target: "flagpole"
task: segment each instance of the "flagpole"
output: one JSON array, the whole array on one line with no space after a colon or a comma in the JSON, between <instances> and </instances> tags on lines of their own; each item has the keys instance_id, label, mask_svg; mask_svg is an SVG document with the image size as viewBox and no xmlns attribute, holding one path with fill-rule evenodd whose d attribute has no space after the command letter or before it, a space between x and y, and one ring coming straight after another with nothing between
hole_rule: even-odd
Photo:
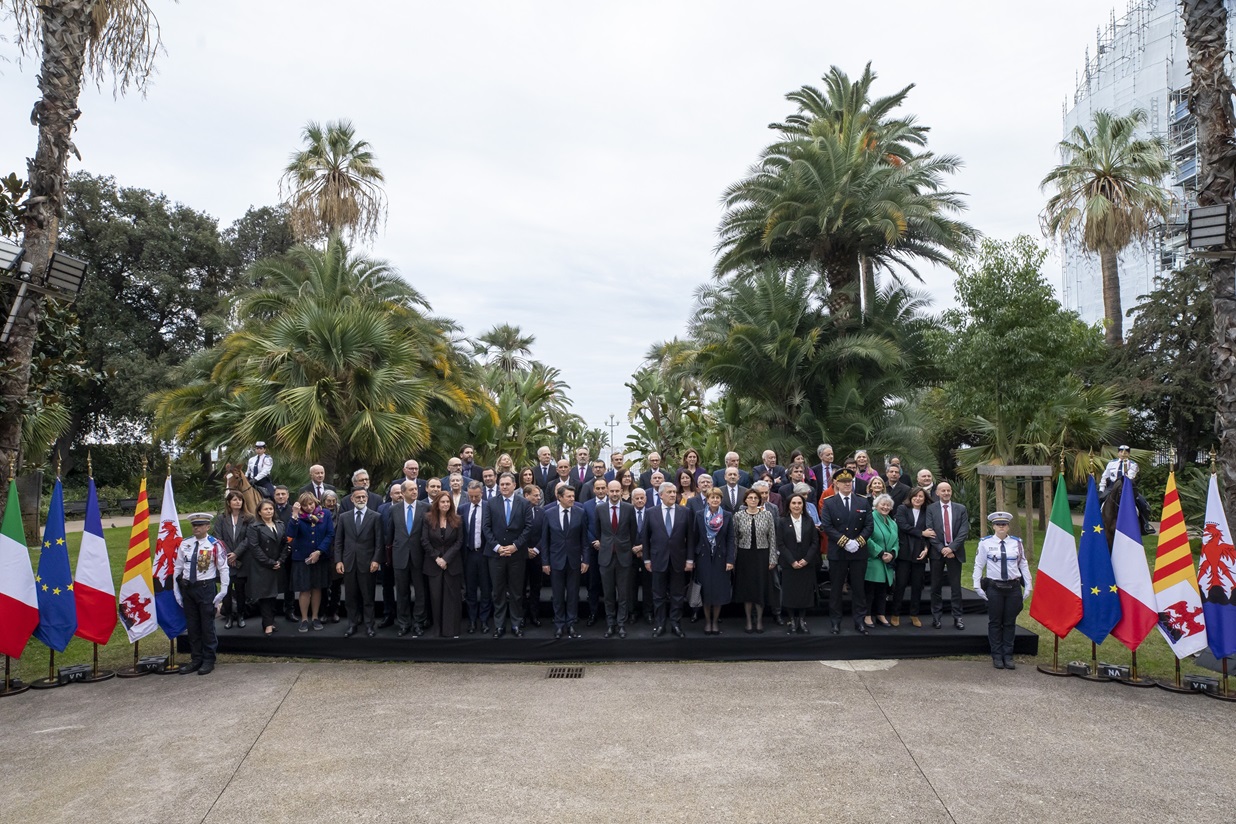
<instances>
[{"instance_id":1,"label":"flagpole","mask_svg":"<svg viewBox=\"0 0 1236 824\"><path fill-rule=\"evenodd\" d=\"M1129 678L1119 679L1120 683L1131 686L1140 687L1154 687L1158 683L1153 679L1141 677L1138 672L1137 654L1136 650L1131 650L1131 665Z\"/></svg>"},{"instance_id":2,"label":"flagpole","mask_svg":"<svg viewBox=\"0 0 1236 824\"><path fill-rule=\"evenodd\" d=\"M139 668L139 649L140 639L133 642L133 663L131 667L118 670L115 674L121 678L134 678L143 676L149 674L149 672ZM142 482L145 483L147 476L148 460L146 455L143 455L141 460Z\"/></svg>"},{"instance_id":3,"label":"flagpole","mask_svg":"<svg viewBox=\"0 0 1236 824\"><path fill-rule=\"evenodd\" d=\"M35 689L49 689L63 686L57 676L56 678L55 663L55 650L49 646L49 661L48 676L43 679L38 679L30 683L30 686ZM59 450L57 450L55 469L55 477L59 480L61 467Z\"/></svg>"},{"instance_id":4,"label":"flagpole","mask_svg":"<svg viewBox=\"0 0 1236 824\"><path fill-rule=\"evenodd\" d=\"M1108 677L1099 673L1097 654L1097 645L1092 639L1092 657L1089 669L1089 675L1079 676L1087 680L1099 682L1103 682L1113 680Z\"/></svg>"},{"instance_id":5,"label":"flagpole","mask_svg":"<svg viewBox=\"0 0 1236 824\"><path fill-rule=\"evenodd\" d=\"M0 689L0 697L20 694L29 690L30 686L17 679L11 678L11 661L10 656L5 655L5 672L4 676L3 689Z\"/></svg>"}]
</instances>

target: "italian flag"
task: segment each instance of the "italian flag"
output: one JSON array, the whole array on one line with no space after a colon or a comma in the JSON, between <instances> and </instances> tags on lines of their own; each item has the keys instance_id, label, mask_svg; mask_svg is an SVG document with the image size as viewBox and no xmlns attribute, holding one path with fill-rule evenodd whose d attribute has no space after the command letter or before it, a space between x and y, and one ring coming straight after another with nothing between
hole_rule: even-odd
<instances>
[{"instance_id":1,"label":"italian flag","mask_svg":"<svg viewBox=\"0 0 1236 824\"><path fill-rule=\"evenodd\" d=\"M1032 617L1060 638L1065 637L1082 618L1081 578L1072 521L1063 474L1059 475L1052 511L1039 562L1030 611Z\"/></svg>"},{"instance_id":2,"label":"italian flag","mask_svg":"<svg viewBox=\"0 0 1236 824\"><path fill-rule=\"evenodd\" d=\"M16 482L11 480L3 521L0 527L0 653L13 657L20 657L39 621L35 580L22 524Z\"/></svg>"}]
</instances>

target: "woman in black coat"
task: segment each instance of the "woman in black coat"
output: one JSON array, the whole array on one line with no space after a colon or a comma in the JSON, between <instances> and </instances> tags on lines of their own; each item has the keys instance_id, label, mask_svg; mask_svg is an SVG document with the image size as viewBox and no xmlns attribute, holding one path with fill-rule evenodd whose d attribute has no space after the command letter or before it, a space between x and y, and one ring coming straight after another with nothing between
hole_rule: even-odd
<instances>
[{"instance_id":1,"label":"woman in black coat","mask_svg":"<svg viewBox=\"0 0 1236 824\"><path fill-rule=\"evenodd\" d=\"M708 494L706 505L694 514L693 535L688 557L694 564L694 579L700 586L700 594L706 620L705 635L721 635L718 624L721 607L732 599L731 575L736 558L736 542L731 514L721 507L722 492L714 487Z\"/></svg>"},{"instance_id":2,"label":"woman in black coat","mask_svg":"<svg viewBox=\"0 0 1236 824\"><path fill-rule=\"evenodd\" d=\"M428 578L433 622L441 637L457 638L459 634L462 608L463 562L461 554L463 531L451 494L439 490L430 500L430 509L422 526L421 541L424 552L422 572Z\"/></svg>"},{"instance_id":3,"label":"woman in black coat","mask_svg":"<svg viewBox=\"0 0 1236 824\"><path fill-rule=\"evenodd\" d=\"M782 606L791 614L787 634L809 632L805 620L805 612L814 606L816 586L816 571L820 563L820 530L805 511L806 497L796 492L788 499L788 516L778 520L777 527L778 549L782 571Z\"/></svg>"},{"instance_id":4,"label":"woman in black coat","mask_svg":"<svg viewBox=\"0 0 1236 824\"><path fill-rule=\"evenodd\" d=\"M283 594L279 572L286 567L290 551L286 537L284 523L275 519L275 504L266 498L259 504L257 520L249 524L247 531L247 555L251 564L247 592L248 596L258 601L264 632L269 635L275 631L275 603Z\"/></svg>"},{"instance_id":5,"label":"woman in black coat","mask_svg":"<svg viewBox=\"0 0 1236 824\"><path fill-rule=\"evenodd\" d=\"M244 498L239 492L232 490L225 494L223 511L216 516L211 526L211 534L223 543L227 551L227 562L230 568L229 587L222 603L222 611L225 617L224 629L230 629L235 621L239 627L245 627L248 577L250 573L250 564L247 554L247 529L252 520L243 510Z\"/></svg>"},{"instance_id":6,"label":"woman in black coat","mask_svg":"<svg viewBox=\"0 0 1236 824\"><path fill-rule=\"evenodd\" d=\"M926 514L929 503L926 490L919 487L914 489L895 513L899 536L899 549L895 564L894 586L890 597L891 613L890 621L893 626L900 626L900 615L904 613L903 597L907 583L910 587L909 618L914 627L922 627L918 616L924 583L929 541L935 534L933 530L926 528Z\"/></svg>"}]
</instances>

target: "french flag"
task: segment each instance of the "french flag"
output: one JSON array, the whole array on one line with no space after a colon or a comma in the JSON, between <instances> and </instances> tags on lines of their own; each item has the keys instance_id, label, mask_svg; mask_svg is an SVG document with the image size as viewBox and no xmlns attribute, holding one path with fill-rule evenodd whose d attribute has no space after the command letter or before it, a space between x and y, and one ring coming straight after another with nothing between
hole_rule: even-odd
<instances>
[{"instance_id":1,"label":"french flag","mask_svg":"<svg viewBox=\"0 0 1236 824\"><path fill-rule=\"evenodd\" d=\"M118 619L115 590L102 527L100 510L95 483L91 477L88 482L88 493L84 529L75 573L74 590L78 622L76 636L95 643L106 644L110 640Z\"/></svg>"},{"instance_id":2,"label":"french flag","mask_svg":"<svg viewBox=\"0 0 1236 824\"><path fill-rule=\"evenodd\" d=\"M1122 611L1120 620L1110 634L1132 651L1137 648L1157 623L1158 617L1154 593L1137 514L1135 496L1130 478L1124 477L1121 497L1112 549L1112 565Z\"/></svg>"}]
</instances>

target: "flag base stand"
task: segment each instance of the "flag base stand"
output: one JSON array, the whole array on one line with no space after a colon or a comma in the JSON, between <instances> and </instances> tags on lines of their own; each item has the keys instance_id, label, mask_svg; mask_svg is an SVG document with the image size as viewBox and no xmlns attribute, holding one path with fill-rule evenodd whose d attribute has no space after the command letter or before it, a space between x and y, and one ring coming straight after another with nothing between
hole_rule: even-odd
<instances>
[{"instance_id":1,"label":"flag base stand","mask_svg":"<svg viewBox=\"0 0 1236 824\"><path fill-rule=\"evenodd\" d=\"M1112 679L1101 673L1097 658L1097 645L1092 640L1092 660L1088 667L1088 673L1084 674L1077 674L1077 676L1085 680L1096 682L1110 682Z\"/></svg>"},{"instance_id":2,"label":"flag base stand","mask_svg":"<svg viewBox=\"0 0 1236 824\"><path fill-rule=\"evenodd\" d=\"M181 672L180 666L176 663L176 646L175 639L170 639L170 652L163 667L153 671L158 674L163 675L179 675Z\"/></svg>"},{"instance_id":3,"label":"flag base stand","mask_svg":"<svg viewBox=\"0 0 1236 824\"><path fill-rule=\"evenodd\" d=\"M55 651L49 648L49 674L47 678L34 680L30 683L30 687L37 690L48 689L64 686L66 682L63 682L58 676L55 670Z\"/></svg>"},{"instance_id":4,"label":"flag base stand","mask_svg":"<svg viewBox=\"0 0 1236 824\"><path fill-rule=\"evenodd\" d=\"M1129 677L1125 678L1119 679L1119 683L1130 686L1146 688L1158 686L1158 682L1155 679L1145 678L1138 674L1138 669L1136 651L1131 651L1131 667Z\"/></svg>"},{"instance_id":5,"label":"flag base stand","mask_svg":"<svg viewBox=\"0 0 1236 824\"><path fill-rule=\"evenodd\" d=\"M1184 684L1182 680L1180 662L1178 658L1175 663L1175 672L1174 681L1162 680L1156 681L1156 686L1169 692L1182 693L1192 693L1198 691L1193 688Z\"/></svg>"},{"instance_id":6,"label":"flag base stand","mask_svg":"<svg viewBox=\"0 0 1236 824\"><path fill-rule=\"evenodd\" d=\"M1230 691L1228 677L1228 659L1225 657L1222 661L1222 678L1220 691L1213 693L1206 693L1211 697L1219 700L1228 701L1236 701L1236 694Z\"/></svg>"},{"instance_id":7,"label":"flag base stand","mask_svg":"<svg viewBox=\"0 0 1236 824\"><path fill-rule=\"evenodd\" d=\"M116 677L117 673L111 670L103 670L99 668L98 643L93 643L93 659L91 672L86 676L80 679L80 683L94 683L104 681Z\"/></svg>"},{"instance_id":8,"label":"flag base stand","mask_svg":"<svg viewBox=\"0 0 1236 824\"><path fill-rule=\"evenodd\" d=\"M144 676L150 674L148 669L139 667L140 659L139 649L140 639L133 644L133 665L130 667L122 668L116 671L116 676L120 678L134 678Z\"/></svg>"},{"instance_id":9,"label":"flag base stand","mask_svg":"<svg viewBox=\"0 0 1236 824\"><path fill-rule=\"evenodd\" d=\"M28 685L18 679L11 678L11 660L9 656L5 654L5 672L3 684L3 688L0 692L0 697L4 697L23 693L31 689Z\"/></svg>"},{"instance_id":10,"label":"flag base stand","mask_svg":"<svg viewBox=\"0 0 1236 824\"><path fill-rule=\"evenodd\" d=\"M1066 668L1060 668L1058 659L1059 645L1060 640L1059 636L1054 636L1054 641L1052 658L1052 662L1050 666L1042 664L1037 666L1037 670L1041 673L1054 676L1063 677L1070 677L1074 675Z\"/></svg>"}]
</instances>

